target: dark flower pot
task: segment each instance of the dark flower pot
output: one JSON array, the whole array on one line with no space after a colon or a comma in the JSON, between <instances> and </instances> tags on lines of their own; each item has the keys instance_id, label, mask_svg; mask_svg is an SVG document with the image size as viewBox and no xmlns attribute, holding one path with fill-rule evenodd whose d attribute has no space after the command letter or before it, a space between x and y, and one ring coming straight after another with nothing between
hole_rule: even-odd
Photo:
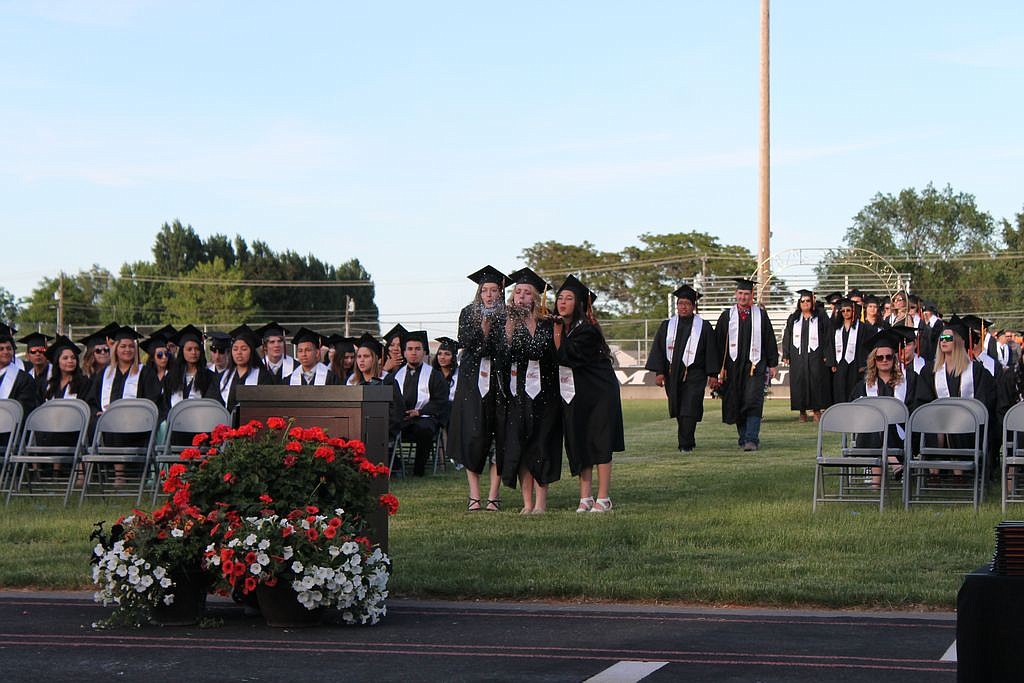
<instances>
[{"instance_id":1,"label":"dark flower pot","mask_svg":"<svg viewBox=\"0 0 1024 683\"><path fill-rule=\"evenodd\" d=\"M281 580L272 587L261 584L257 585L256 592L260 610L267 624L272 627L295 628L312 627L320 624L324 609L321 607L311 610L306 609L298 600L295 592L288 581Z\"/></svg>"},{"instance_id":2,"label":"dark flower pot","mask_svg":"<svg viewBox=\"0 0 1024 683\"><path fill-rule=\"evenodd\" d=\"M187 626L197 624L203 615L205 607L209 584L209 579L206 573L199 570L175 570L170 572L170 578L176 583L172 589L175 596L174 602L169 605L161 604L153 607L151 617L152 623L164 626Z\"/></svg>"}]
</instances>

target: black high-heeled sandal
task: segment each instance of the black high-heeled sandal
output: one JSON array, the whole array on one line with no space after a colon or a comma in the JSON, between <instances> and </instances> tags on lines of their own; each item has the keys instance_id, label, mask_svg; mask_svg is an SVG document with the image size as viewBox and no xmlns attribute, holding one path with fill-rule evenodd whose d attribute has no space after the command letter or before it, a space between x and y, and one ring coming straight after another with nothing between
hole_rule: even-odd
<instances>
[{"instance_id":1,"label":"black high-heeled sandal","mask_svg":"<svg viewBox=\"0 0 1024 683\"><path fill-rule=\"evenodd\" d=\"M481 507L481 500L477 498L473 498L469 497L468 500L468 512L480 511L484 508Z\"/></svg>"},{"instance_id":2,"label":"black high-heeled sandal","mask_svg":"<svg viewBox=\"0 0 1024 683\"><path fill-rule=\"evenodd\" d=\"M487 504L486 511L491 512L499 512L501 508L500 509L501 499L488 499Z\"/></svg>"}]
</instances>

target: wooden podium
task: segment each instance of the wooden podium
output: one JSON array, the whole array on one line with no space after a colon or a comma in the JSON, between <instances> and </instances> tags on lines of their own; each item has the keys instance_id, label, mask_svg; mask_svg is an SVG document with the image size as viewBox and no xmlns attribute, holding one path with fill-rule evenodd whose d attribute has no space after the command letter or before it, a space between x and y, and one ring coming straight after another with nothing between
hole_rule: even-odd
<instances>
[{"instance_id":1,"label":"wooden podium","mask_svg":"<svg viewBox=\"0 0 1024 683\"><path fill-rule=\"evenodd\" d=\"M236 388L239 412L239 425L254 419L265 423L268 417L280 417L294 420L296 425L308 428L320 425L330 436L363 441L366 449L366 458L376 464L390 465L388 447L390 408L394 390L390 385L362 386L249 386L241 385ZM386 512L382 508L370 518L370 538L387 552L388 540L388 522ZM379 478L375 480L375 493L382 495L388 492L388 480Z\"/></svg>"}]
</instances>

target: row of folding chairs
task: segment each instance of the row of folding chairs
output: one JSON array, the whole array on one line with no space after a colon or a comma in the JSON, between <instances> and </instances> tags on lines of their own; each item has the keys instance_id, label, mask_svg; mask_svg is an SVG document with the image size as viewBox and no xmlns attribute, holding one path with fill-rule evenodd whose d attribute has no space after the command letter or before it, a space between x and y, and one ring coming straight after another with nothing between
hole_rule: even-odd
<instances>
[{"instance_id":1,"label":"row of folding chairs","mask_svg":"<svg viewBox=\"0 0 1024 683\"><path fill-rule=\"evenodd\" d=\"M404 477L407 471L411 473L415 458L416 445L414 441L403 439L400 431L389 445L390 455L390 477L398 478ZM447 428L441 426L435 437L428 460L428 464L434 474L446 471L447 459L446 455L447 437Z\"/></svg>"},{"instance_id":2,"label":"row of folding chairs","mask_svg":"<svg viewBox=\"0 0 1024 683\"><path fill-rule=\"evenodd\" d=\"M903 402L893 397L864 397L853 402L833 405L821 415L817 440L813 508L824 502L861 502L877 504L880 511L884 509L889 485L895 472L901 472L903 505L906 509L915 504L971 504L976 511L983 499L988 473L988 411L984 404L974 398L942 398L921 406L911 414ZM889 445L890 427L901 433L903 444ZM1024 414L1018 412L1022 430L1024 426ZM1023 446L1019 454L1024 465Z\"/></svg>"},{"instance_id":3,"label":"row of folding chairs","mask_svg":"<svg viewBox=\"0 0 1024 683\"><path fill-rule=\"evenodd\" d=\"M7 437L0 477L0 491L6 494L6 503L16 496L63 496L65 506L78 487L80 504L88 496L134 496L140 504L147 485L151 486L154 502L159 492L161 466L179 460L180 452L190 445L192 434L211 431L217 424L228 424L230 417L223 406L213 399L192 399L178 403L168 412L166 433L159 444L156 437L161 423L156 405L147 399L126 398L114 402L98 417L91 439L88 435L92 409L81 399L58 399L42 404L25 417L20 404L10 399L0 400L0 438Z\"/></svg>"}]
</instances>

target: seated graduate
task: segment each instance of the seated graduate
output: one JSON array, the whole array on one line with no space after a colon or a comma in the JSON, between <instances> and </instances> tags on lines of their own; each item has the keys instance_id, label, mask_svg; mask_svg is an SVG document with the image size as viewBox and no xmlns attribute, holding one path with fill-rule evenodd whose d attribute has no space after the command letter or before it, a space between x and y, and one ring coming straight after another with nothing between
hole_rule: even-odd
<instances>
[{"instance_id":1,"label":"seated graduate","mask_svg":"<svg viewBox=\"0 0 1024 683\"><path fill-rule=\"evenodd\" d=\"M290 376L286 378L286 383L292 386L332 386L341 384L340 380L327 366L320 362L320 348L322 341L322 336L318 333L302 326L292 337L292 342L295 348L299 365Z\"/></svg>"},{"instance_id":2,"label":"seated graduate","mask_svg":"<svg viewBox=\"0 0 1024 683\"><path fill-rule=\"evenodd\" d=\"M47 401L56 399L79 398L85 400L90 386L90 380L82 372L79 361L81 350L72 340L65 336L59 334L46 351L46 356L55 369L46 385L43 400Z\"/></svg>"},{"instance_id":3,"label":"seated graduate","mask_svg":"<svg viewBox=\"0 0 1024 683\"><path fill-rule=\"evenodd\" d=\"M384 353L382 361L382 370L385 374L393 372L405 364L405 360L403 351L405 339L409 333L401 324L397 324L383 335L384 343Z\"/></svg>"},{"instance_id":4,"label":"seated graduate","mask_svg":"<svg viewBox=\"0 0 1024 683\"><path fill-rule=\"evenodd\" d=\"M13 334L17 331L5 324L0 323L0 398L17 400L22 406L25 417L40 403L40 393L34 379L25 371L15 364L15 355L16 345ZM0 439L0 444L6 445L7 435L2 435Z\"/></svg>"},{"instance_id":5,"label":"seated graduate","mask_svg":"<svg viewBox=\"0 0 1024 683\"><path fill-rule=\"evenodd\" d=\"M208 369L212 371L215 375L220 375L225 371L229 363L231 342L231 338L229 334L221 332L216 331L207 333L206 337L209 341L210 353L210 360L207 364Z\"/></svg>"},{"instance_id":6,"label":"seated graduate","mask_svg":"<svg viewBox=\"0 0 1024 683\"><path fill-rule=\"evenodd\" d=\"M86 377L91 379L95 375L100 374L111 361L111 347L107 340L107 332L104 328L77 340L77 344L84 346L84 351L81 356L80 363L81 370Z\"/></svg>"},{"instance_id":7,"label":"seated graduate","mask_svg":"<svg viewBox=\"0 0 1024 683\"><path fill-rule=\"evenodd\" d=\"M401 428L405 410L401 394L392 377L383 374L381 370L381 356L384 350L383 345L369 333L365 333L356 341L355 370L346 383L350 386L381 385L391 385L393 393L389 416L389 437L393 440L398 434Z\"/></svg>"},{"instance_id":8,"label":"seated graduate","mask_svg":"<svg viewBox=\"0 0 1024 683\"><path fill-rule=\"evenodd\" d=\"M970 357L974 360L979 361L994 379L1001 369L994 357L987 352L983 341L985 337L990 336L987 331L994 322L972 315L966 315L959 318L967 327L970 333L970 337L967 341L967 350Z\"/></svg>"},{"instance_id":9,"label":"seated graduate","mask_svg":"<svg viewBox=\"0 0 1024 683\"><path fill-rule=\"evenodd\" d=\"M324 341L328 349L328 365L333 373L337 376L342 384L346 383L354 371L354 362L356 350L355 344L356 338L348 337L337 334L333 334Z\"/></svg>"},{"instance_id":10,"label":"seated graduate","mask_svg":"<svg viewBox=\"0 0 1024 683\"><path fill-rule=\"evenodd\" d=\"M867 396L888 396L897 398L908 407L908 413L912 410L915 399L915 395L903 372L903 366L899 358L899 349L905 342L905 338L897 332L883 329L867 340L868 354L866 360L866 369L864 377L853 389L851 400ZM904 446L905 427L890 424L888 438L888 448L896 448ZM881 448L881 433L857 434L857 445L867 448ZM872 480L875 487L880 484L881 473L879 468L873 468ZM889 456L888 460L890 464L899 465L901 460L895 456Z\"/></svg>"},{"instance_id":11,"label":"seated graduate","mask_svg":"<svg viewBox=\"0 0 1024 683\"><path fill-rule=\"evenodd\" d=\"M457 354L460 345L458 341L448 337L439 337L434 340L440 343L435 355L433 365L443 376L449 386L449 408L454 399L459 373Z\"/></svg>"},{"instance_id":12,"label":"seated graduate","mask_svg":"<svg viewBox=\"0 0 1024 683\"><path fill-rule=\"evenodd\" d=\"M124 398L143 398L151 400L160 408L161 388L160 382L152 368L140 366L137 340L143 336L130 327L124 326L112 333L113 342L111 363L102 372L93 379L88 401L95 415L101 414L112 402Z\"/></svg>"},{"instance_id":13,"label":"seated graduate","mask_svg":"<svg viewBox=\"0 0 1024 683\"><path fill-rule=\"evenodd\" d=\"M52 371L52 366L47 360L45 355L47 344L54 338L36 331L19 339L18 342L26 345L26 357L21 367L35 382L41 395L45 391L46 383L50 378Z\"/></svg>"},{"instance_id":14,"label":"seated graduate","mask_svg":"<svg viewBox=\"0 0 1024 683\"><path fill-rule=\"evenodd\" d=\"M981 362L972 360L966 349L966 340L970 334L968 328L958 316L952 315L939 337L934 365L924 367L918 380L917 395L919 403L926 403L941 397L963 397L976 398L987 405L994 404L994 384L992 376L984 367Z\"/></svg>"},{"instance_id":15,"label":"seated graduate","mask_svg":"<svg viewBox=\"0 0 1024 683\"><path fill-rule=\"evenodd\" d=\"M297 366L296 359L286 354L286 337L289 333L288 329L275 322L271 322L252 331L262 340L264 354L263 359L263 364L271 373L278 384L285 384Z\"/></svg>"},{"instance_id":16,"label":"seated graduate","mask_svg":"<svg viewBox=\"0 0 1024 683\"><path fill-rule=\"evenodd\" d=\"M409 332L404 343L404 356L407 363L394 372L389 373L402 396L404 408L404 416L402 424L402 438L414 442L416 446L413 475L422 477L438 428L447 420L448 402L448 386L441 374L424 362L429 343L427 333L422 331Z\"/></svg>"},{"instance_id":17,"label":"seated graduate","mask_svg":"<svg viewBox=\"0 0 1024 683\"><path fill-rule=\"evenodd\" d=\"M178 331L174 326L167 324L150 334L150 338L161 337L166 341L166 347L169 352L171 358L176 358L179 350L178 344L173 343Z\"/></svg>"},{"instance_id":18,"label":"seated graduate","mask_svg":"<svg viewBox=\"0 0 1024 683\"><path fill-rule=\"evenodd\" d=\"M167 339L160 335L153 335L139 345L147 355L145 366L153 372L159 381L160 393L158 404L160 411L161 420L166 419L166 413L169 408L169 393L167 389L167 384L174 367Z\"/></svg>"},{"instance_id":19,"label":"seated graduate","mask_svg":"<svg viewBox=\"0 0 1024 683\"><path fill-rule=\"evenodd\" d=\"M180 329L172 342L179 350L166 382L165 391L168 398L169 408L184 400L203 398L215 398L219 400L216 374L208 368L203 346L203 333L196 327L190 324Z\"/></svg>"},{"instance_id":20,"label":"seated graduate","mask_svg":"<svg viewBox=\"0 0 1024 683\"><path fill-rule=\"evenodd\" d=\"M238 385L252 386L273 385L277 383L273 375L258 359L256 351L259 341L257 336L251 328L244 324L230 331L232 342L229 364L219 379L219 397L229 412L233 412L237 405L236 389Z\"/></svg>"}]
</instances>

